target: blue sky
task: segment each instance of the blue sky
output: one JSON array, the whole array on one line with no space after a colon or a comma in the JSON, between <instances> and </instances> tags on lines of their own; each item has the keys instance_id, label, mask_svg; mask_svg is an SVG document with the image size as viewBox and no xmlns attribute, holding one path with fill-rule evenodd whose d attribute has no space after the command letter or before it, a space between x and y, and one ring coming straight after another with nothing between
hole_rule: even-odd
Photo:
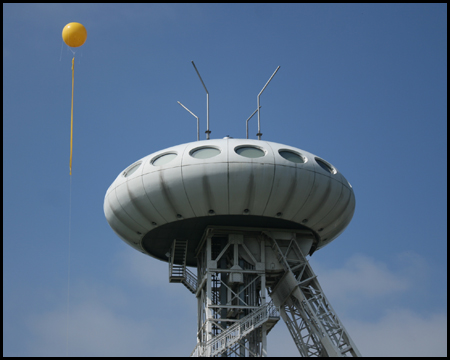
<instances>
[{"instance_id":1,"label":"blue sky","mask_svg":"<svg viewBox=\"0 0 450 360\"><path fill-rule=\"evenodd\" d=\"M141 254L122 242L110 228L103 215L103 200L108 187L122 170L142 157L168 147L196 140L196 120L176 103L180 101L200 117L201 140L206 129L206 95L190 60L195 61L210 94L210 138L245 138L245 121L256 107L256 96L278 65L280 69L261 97L261 139L294 146L320 156L338 168L354 187L357 207L352 222L339 238L313 255L311 262L328 297L363 356L446 356L447 348L447 4L142 4L3 4L3 356L149 356L188 356L196 344L196 298L180 284L169 284L167 264ZM70 198L69 158L72 51L62 42L61 31L67 23L76 21L87 27L88 39L75 53L74 138L71 205ZM292 339L281 320L268 336L269 356L299 356ZM256 139L256 117L250 121L250 137ZM69 232L70 236L70 302L68 311Z\"/></svg>"}]
</instances>

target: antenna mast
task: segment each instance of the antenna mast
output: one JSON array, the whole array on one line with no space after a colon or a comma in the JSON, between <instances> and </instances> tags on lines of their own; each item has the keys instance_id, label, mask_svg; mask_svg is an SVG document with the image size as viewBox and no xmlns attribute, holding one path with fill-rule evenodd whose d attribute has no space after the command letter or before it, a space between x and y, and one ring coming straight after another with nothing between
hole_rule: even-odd
<instances>
[{"instance_id":1,"label":"antenna mast","mask_svg":"<svg viewBox=\"0 0 450 360\"><path fill-rule=\"evenodd\" d=\"M259 109L256 109L252 114L246 121L246 136L247 140L249 138L248 129L248 123L249 121Z\"/></svg>"},{"instance_id":2,"label":"antenna mast","mask_svg":"<svg viewBox=\"0 0 450 360\"><path fill-rule=\"evenodd\" d=\"M180 105L192 115L197 118L197 141L199 141L199 117L197 116L193 113L186 107L181 103L182 102L177 101Z\"/></svg>"},{"instance_id":3,"label":"antenna mast","mask_svg":"<svg viewBox=\"0 0 450 360\"><path fill-rule=\"evenodd\" d=\"M207 98L207 129L205 132L207 135L207 140L209 140L211 131L209 129L209 94L207 89L195 65L194 61L191 61L199 77L206 92Z\"/></svg>"},{"instance_id":4,"label":"antenna mast","mask_svg":"<svg viewBox=\"0 0 450 360\"><path fill-rule=\"evenodd\" d=\"M277 68L265 85L258 95L257 97L257 101L258 119L258 132L256 135L258 136L258 140L261 140L261 136L262 134L260 130L260 96L265 89L276 73L279 70L280 66L277 67Z\"/></svg>"}]
</instances>

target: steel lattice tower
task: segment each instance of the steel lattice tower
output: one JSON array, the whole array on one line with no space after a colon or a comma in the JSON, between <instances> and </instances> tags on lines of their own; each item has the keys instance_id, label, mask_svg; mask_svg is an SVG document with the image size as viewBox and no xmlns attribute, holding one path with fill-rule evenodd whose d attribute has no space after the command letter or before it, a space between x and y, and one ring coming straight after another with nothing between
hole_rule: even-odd
<instances>
[{"instance_id":1,"label":"steel lattice tower","mask_svg":"<svg viewBox=\"0 0 450 360\"><path fill-rule=\"evenodd\" d=\"M281 317L286 324L301 356L360 356L359 352L325 295L307 259L339 236L351 221L355 208L355 198L352 186L335 167L320 157L292 146L261 140L260 119L260 96L279 68L274 73L258 95L257 108L247 120L247 139L235 139L228 136L222 139L210 139L209 120L209 93L194 64L207 95L207 140L177 145L151 154L135 162L121 172L106 192L104 210L108 222L117 235L128 244L139 251L169 264L169 281L183 284L197 297L198 311L197 344L191 356L267 356L267 335ZM258 140L248 139L248 121L258 111ZM197 134L199 134L198 117L180 103L187 110L197 118Z\"/></svg>"}]
</instances>

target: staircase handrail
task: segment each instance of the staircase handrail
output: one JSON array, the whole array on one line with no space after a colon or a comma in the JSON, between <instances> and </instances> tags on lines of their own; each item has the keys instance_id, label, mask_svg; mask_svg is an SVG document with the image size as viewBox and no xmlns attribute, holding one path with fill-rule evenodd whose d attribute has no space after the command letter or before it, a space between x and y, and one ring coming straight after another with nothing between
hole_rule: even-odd
<instances>
[{"instance_id":1,"label":"staircase handrail","mask_svg":"<svg viewBox=\"0 0 450 360\"><path fill-rule=\"evenodd\" d=\"M195 274L186 267L184 269L185 280L188 286L189 286L193 289L194 293L197 291L198 282L197 277Z\"/></svg>"},{"instance_id":2,"label":"staircase handrail","mask_svg":"<svg viewBox=\"0 0 450 360\"><path fill-rule=\"evenodd\" d=\"M214 356L218 354L228 346L232 345L246 335L251 331L264 323L271 317L279 317L278 310L271 300L270 302L262 306L249 314L220 334L207 342L205 348L207 349L211 349L209 356Z\"/></svg>"}]
</instances>

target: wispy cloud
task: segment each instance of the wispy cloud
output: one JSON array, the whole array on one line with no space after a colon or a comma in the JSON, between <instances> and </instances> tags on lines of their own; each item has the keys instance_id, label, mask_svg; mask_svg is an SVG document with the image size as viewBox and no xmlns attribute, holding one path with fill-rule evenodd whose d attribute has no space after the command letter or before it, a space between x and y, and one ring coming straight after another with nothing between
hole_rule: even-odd
<instances>
[{"instance_id":1,"label":"wispy cloud","mask_svg":"<svg viewBox=\"0 0 450 360\"><path fill-rule=\"evenodd\" d=\"M167 264L147 257L131 249L117 254L116 268L112 272L113 283L109 285L95 283L94 280L80 281L72 286L72 291L69 324L69 354L75 356L188 356L195 345L196 321L196 299L181 285L168 283ZM447 321L445 312L439 311L422 313L408 307L407 303L392 302L387 305L380 301L372 301L370 306L378 306L377 313L382 314L368 320L350 311L338 314L363 355L368 356L444 356L446 352ZM380 299L396 293L413 294L416 290L413 281L415 267L404 266L395 270L391 269L385 264L367 256L355 255L347 260L341 268L326 269L315 261L325 293L334 299L334 308L342 308L344 303L363 302L370 298ZM67 334L67 314L65 306L31 317L28 322L31 333L28 355L36 356L60 356L66 354ZM268 336L268 356L298 356L298 352L285 324L281 320ZM404 264L415 258L416 263L426 267L419 256L401 255L409 260Z\"/></svg>"},{"instance_id":2,"label":"wispy cloud","mask_svg":"<svg viewBox=\"0 0 450 360\"><path fill-rule=\"evenodd\" d=\"M322 264L320 260L312 259L313 267L316 273L320 278L319 280L327 293L335 298L348 298L357 294L359 300L362 297L379 297L398 292L402 292L406 290L411 286L409 277L403 272L397 273L388 268L387 264L383 263L365 255L357 254L347 259L341 268L329 269Z\"/></svg>"},{"instance_id":3,"label":"wispy cloud","mask_svg":"<svg viewBox=\"0 0 450 360\"><path fill-rule=\"evenodd\" d=\"M445 357L447 354L447 314L443 312L435 312L429 315L422 315L407 309L401 310L388 310L386 315L375 322L365 322L354 319L346 319L345 324L346 328L351 330L351 335L361 352L363 356L380 357Z\"/></svg>"},{"instance_id":4,"label":"wispy cloud","mask_svg":"<svg viewBox=\"0 0 450 360\"><path fill-rule=\"evenodd\" d=\"M196 344L196 302L187 289L179 284L168 284L167 264L150 258L131 249L127 249L117 255L116 268L111 270L111 284L97 283L98 279L77 279L71 287L69 323L69 356L187 356ZM65 356L67 351L67 308L65 303L56 309L33 316L28 319L28 326L31 333L30 340L25 342L29 356Z\"/></svg>"},{"instance_id":5,"label":"wispy cloud","mask_svg":"<svg viewBox=\"0 0 450 360\"><path fill-rule=\"evenodd\" d=\"M135 319L125 316L121 316L117 310L109 307L107 303L92 301L71 306L69 325L69 339L67 339L67 313L62 309L34 317L31 322L32 331L34 332L30 355L37 356L65 356L67 349L67 340L69 342L69 356L124 356L143 355L150 350L150 346L154 343L156 330L145 316L140 319Z\"/></svg>"}]
</instances>

